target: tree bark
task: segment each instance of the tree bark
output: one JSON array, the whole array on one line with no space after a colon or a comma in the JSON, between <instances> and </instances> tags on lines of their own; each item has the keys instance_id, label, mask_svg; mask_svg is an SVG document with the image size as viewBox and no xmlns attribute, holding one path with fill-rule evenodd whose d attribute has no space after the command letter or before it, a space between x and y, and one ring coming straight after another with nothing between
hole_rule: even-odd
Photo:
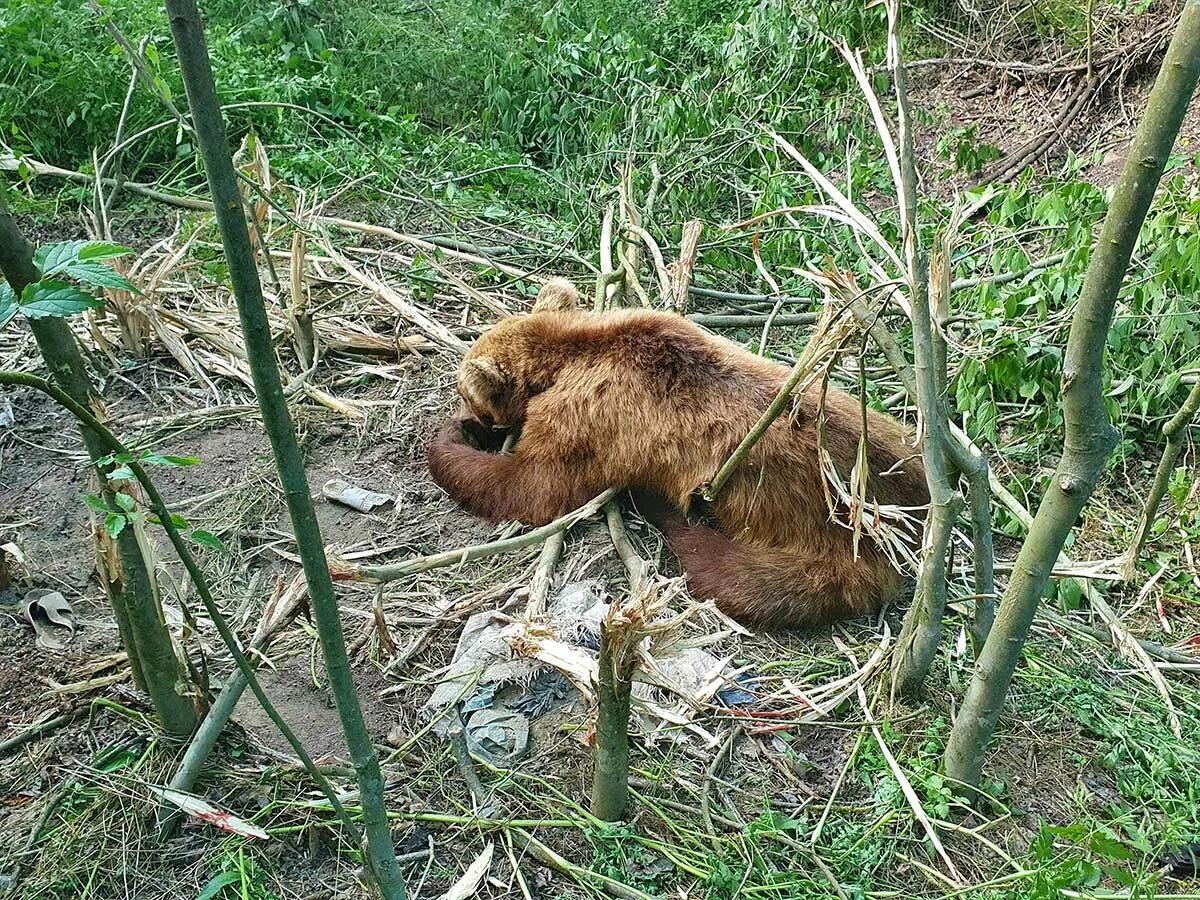
<instances>
[{"instance_id":1,"label":"tree bark","mask_svg":"<svg viewBox=\"0 0 1200 900\"><path fill-rule=\"evenodd\" d=\"M221 113L199 13L194 0L167 0L166 7L189 103L198 147L203 159L237 305L253 381L287 503L317 625L329 681L359 785L367 843L367 859L377 885L386 900L403 900L406 896L387 819L380 766L365 725L351 673L335 596L299 447L283 393L259 279Z\"/></svg>"},{"instance_id":2,"label":"tree bark","mask_svg":"<svg viewBox=\"0 0 1200 900\"><path fill-rule=\"evenodd\" d=\"M1103 353L1116 299L1134 247L1200 74L1200 2L1187 1L1165 56L1119 180L1074 313L1065 355L1062 388L1065 429L1064 450L1055 474L1019 554L991 634L980 657L944 754L947 775L957 784L974 790L980 783L985 753L999 716L1026 637L1055 560L1090 495L1118 437L1108 418L1103 399Z\"/></svg>"},{"instance_id":3,"label":"tree bark","mask_svg":"<svg viewBox=\"0 0 1200 900\"><path fill-rule=\"evenodd\" d=\"M179 692L178 685L187 684L155 593L151 571L139 545L133 527L126 527L116 538L121 567L120 578L108 571L105 581L122 643L126 650L134 682L147 693L166 733L179 737L189 735L196 726L196 711L193 701ZM94 391L71 327L60 317L26 319L51 377L64 392L82 406L102 417L102 403ZM33 247L24 239L8 209L0 187L0 270L18 298L27 285L42 278L33 260ZM95 463L110 453L95 431L80 424L81 437L97 475L100 494L110 510L120 513L107 474L112 468ZM97 565L106 565L98 553Z\"/></svg>"}]
</instances>

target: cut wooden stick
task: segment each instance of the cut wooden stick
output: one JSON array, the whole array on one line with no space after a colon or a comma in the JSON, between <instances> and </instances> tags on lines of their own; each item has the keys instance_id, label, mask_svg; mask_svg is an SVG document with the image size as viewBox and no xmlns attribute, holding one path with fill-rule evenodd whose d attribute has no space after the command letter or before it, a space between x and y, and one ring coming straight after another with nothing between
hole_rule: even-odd
<instances>
[{"instance_id":1,"label":"cut wooden stick","mask_svg":"<svg viewBox=\"0 0 1200 900\"><path fill-rule=\"evenodd\" d=\"M688 296L690 291L692 278L698 256L699 241L702 230L702 222L694 218L683 225L679 258L667 266L671 290L671 303L676 312L682 314L686 313Z\"/></svg>"},{"instance_id":2,"label":"cut wooden stick","mask_svg":"<svg viewBox=\"0 0 1200 900\"><path fill-rule=\"evenodd\" d=\"M547 611L549 594L553 583L553 571L562 555L565 544L565 529L556 532L545 539L536 569L530 584L530 595L526 610L526 618L541 615Z\"/></svg>"}]
</instances>

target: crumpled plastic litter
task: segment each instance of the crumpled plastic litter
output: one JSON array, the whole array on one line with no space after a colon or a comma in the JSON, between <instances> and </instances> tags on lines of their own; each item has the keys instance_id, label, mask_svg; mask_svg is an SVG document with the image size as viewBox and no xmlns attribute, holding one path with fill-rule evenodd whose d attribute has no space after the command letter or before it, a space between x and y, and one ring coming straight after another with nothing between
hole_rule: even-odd
<instances>
[{"instance_id":1,"label":"crumpled plastic litter","mask_svg":"<svg viewBox=\"0 0 1200 900\"><path fill-rule=\"evenodd\" d=\"M525 715L533 721L537 719L570 698L573 689L565 676L555 669L549 669L540 673L529 685L524 695L510 704L510 708Z\"/></svg>"},{"instance_id":2,"label":"crumpled plastic litter","mask_svg":"<svg viewBox=\"0 0 1200 900\"><path fill-rule=\"evenodd\" d=\"M492 757L518 758L521 741L527 741L530 722L566 702L578 690L591 702L590 685L594 685L601 622L607 610L604 587L597 580L567 584L552 598L546 618L528 624L488 610L475 614L466 621L451 664L423 708L426 716L434 719L433 732L446 739L461 717L468 741L487 743ZM675 740L694 733L712 746L717 739L691 720L727 683L728 658L719 659L700 647L659 648L652 656L645 652L631 692L647 730ZM523 694L504 709L491 709L498 689L508 685L521 685ZM458 705L459 717L444 714L452 705ZM474 729L483 729L477 741L471 737ZM733 700L746 699L735 693Z\"/></svg>"},{"instance_id":3,"label":"crumpled plastic litter","mask_svg":"<svg viewBox=\"0 0 1200 900\"><path fill-rule=\"evenodd\" d=\"M425 714L433 716L457 701L470 699L462 696L471 683L496 688L509 684L530 684L547 666L538 660L516 656L502 633L510 622L489 610L472 615L465 624L457 645L452 663L424 706ZM555 631L565 640L577 641L586 633L598 641L600 622L606 608L604 588L598 580L569 583L557 593L549 606L549 621L554 623ZM444 738L450 727L444 717L434 725L434 731Z\"/></svg>"},{"instance_id":4,"label":"crumpled plastic litter","mask_svg":"<svg viewBox=\"0 0 1200 900\"><path fill-rule=\"evenodd\" d=\"M760 679L757 674L748 671L737 674L731 679L737 687L731 686L719 690L716 695L717 701L729 708L747 707L755 705L758 701L754 691Z\"/></svg>"},{"instance_id":5,"label":"crumpled plastic litter","mask_svg":"<svg viewBox=\"0 0 1200 900\"><path fill-rule=\"evenodd\" d=\"M464 724L464 737L470 750L497 767L507 767L521 758L528 748L529 728L529 719L521 713L503 709L482 709L473 713Z\"/></svg>"}]
</instances>

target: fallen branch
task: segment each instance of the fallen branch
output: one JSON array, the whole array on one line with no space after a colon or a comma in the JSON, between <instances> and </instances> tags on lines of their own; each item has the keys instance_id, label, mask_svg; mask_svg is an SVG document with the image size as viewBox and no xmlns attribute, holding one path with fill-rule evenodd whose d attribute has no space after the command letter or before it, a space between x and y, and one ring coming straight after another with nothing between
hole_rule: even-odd
<instances>
[{"instance_id":1,"label":"fallen branch","mask_svg":"<svg viewBox=\"0 0 1200 900\"><path fill-rule=\"evenodd\" d=\"M1113 636L1110 629L1102 628L1061 615L1049 609L1043 608L1038 615L1056 626L1069 629L1091 637L1100 643L1111 648L1113 644ZM1134 637L1136 642L1148 655L1172 664L1200 669L1200 657L1195 657L1156 642Z\"/></svg>"},{"instance_id":2,"label":"fallen branch","mask_svg":"<svg viewBox=\"0 0 1200 900\"><path fill-rule=\"evenodd\" d=\"M25 171L34 175L60 177L73 182L92 185L96 182L92 175L51 165L27 156L19 158L11 155L2 155L0 159L0 171L20 172ZM119 187L168 205L189 209L209 212L213 211L212 203L204 199L166 193L145 184L105 177L101 179L101 183L110 187Z\"/></svg>"},{"instance_id":3,"label":"fallen branch","mask_svg":"<svg viewBox=\"0 0 1200 900\"><path fill-rule=\"evenodd\" d=\"M784 314L772 316L768 314L748 314L738 315L716 314L693 314L686 316L688 320L701 326L714 329L764 326L768 324L780 327L785 327L811 325L818 321L821 313L801 313L799 314Z\"/></svg>"},{"instance_id":4,"label":"fallen branch","mask_svg":"<svg viewBox=\"0 0 1200 900\"><path fill-rule=\"evenodd\" d=\"M976 187L992 183L1002 183L1011 180L1028 164L1035 162L1057 141L1061 140L1072 122L1095 94L1099 81L1097 77L1085 75L1052 122L1041 132L995 164L991 170L996 174L985 176L977 181Z\"/></svg>"},{"instance_id":5,"label":"fallen branch","mask_svg":"<svg viewBox=\"0 0 1200 900\"><path fill-rule=\"evenodd\" d=\"M1189 425L1200 407L1200 381L1196 381L1179 411L1163 426L1162 433L1166 441L1150 492L1147 497L1134 537L1121 565L1121 576L1126 583L1133 580L1140 553L1167 489Z\"/></svg>"},{"instance_id":6,"label":"fallen branch","mask_svg":"<svg viewBox=\"0 0 1200 900\"><path fill-rule=\"evenodd\" d=\"M335 580L350 580L371 583L384 583L445 566L456 565L535 545L558 533L564 532L579 522L595 514L616 494L616 489L609 489L577 509L545 525L520 535L483 544L421 557L396 564L360 566L330 557L330 571Z\"/></svg>"},{"instance_id":7,"label":"fallen branch","mask_svg":"<svg viewBox=\"0 0 1200 900\"><path fill-rule=\"evenodd\" d=\"M84 716L87 712L87 706L79 706L66 713L35 724L0 743L0 757L12 750L31 742L38 740Z\"/></svg>"}]
</instances>

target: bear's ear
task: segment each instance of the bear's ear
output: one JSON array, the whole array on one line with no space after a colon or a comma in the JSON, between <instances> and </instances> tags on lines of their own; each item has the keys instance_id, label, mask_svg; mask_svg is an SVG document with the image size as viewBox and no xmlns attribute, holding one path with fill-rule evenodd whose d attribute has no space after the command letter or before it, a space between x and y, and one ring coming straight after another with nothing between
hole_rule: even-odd
<instances>
[{"instance_id":1,"label":"bear's ear","mask_svg":"<svg viewBox=\"0 0 1200 900\"><path fill-rule=\"evenodd\" d=\"M494 415L498 401L507 388L507 378L494 360L488 357L465 358L460 367L457 380L459 392L463 399L473 411L486 411Z\"/></svg>"},{"instance_id":2,"label":"bear's ear","mask_svg":"<svg viewBox=\"0 0 1200 900\"><path fill-rule=\"evenodd\" d=\"M543 285L539 292L531 310L533 313L571 311L580 308L579 295L574 285L565 278L554 278Z\"/></svg>"}]
</instances>

